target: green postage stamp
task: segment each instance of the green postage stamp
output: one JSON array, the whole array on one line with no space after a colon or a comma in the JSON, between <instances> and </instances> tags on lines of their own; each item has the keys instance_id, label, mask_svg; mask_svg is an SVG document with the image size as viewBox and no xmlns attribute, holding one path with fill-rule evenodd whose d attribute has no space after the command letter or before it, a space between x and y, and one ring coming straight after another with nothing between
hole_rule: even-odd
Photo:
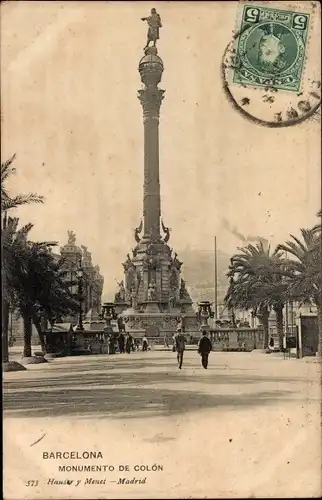
<instances>
[{"instance_id":1,"label":"green postage stamp","mask_svg":"<svg viewBox=\"0 0 322 500\"><path fill-rule=\"evenodd\" d=\"M310 14L251 4L247 4L243 6L238 38L236 40L236 53L233 76L233 82L254 87L273 87L287 91L299 92L306 56L306 46L308 39L308 31L310 19Z\"/></svg>"}]
</instances>

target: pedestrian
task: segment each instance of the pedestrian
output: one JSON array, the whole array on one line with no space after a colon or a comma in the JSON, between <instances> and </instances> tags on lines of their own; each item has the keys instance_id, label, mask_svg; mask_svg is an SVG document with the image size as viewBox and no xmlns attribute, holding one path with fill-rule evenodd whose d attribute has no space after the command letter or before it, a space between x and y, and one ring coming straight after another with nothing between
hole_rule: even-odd
<instances>
[{"instance_id":1,"label":"pedestrian","mask_svg":"<svg viewBox=\"0 0 322 500\"><path fill-rule=\"evenodd\" d=\"M127 336L125 346L126 353L130 354L131 352L133 340L132 335L129 333Z\"/></svg>"},{"instance_id":2,"label":"pedestrian","mask_svg":"<svg viewBox=\"0 0 322 500\"><path fill-rule=\"evenodd\" d=\"M186 339L183 334L180 327L177 331L178 332L176 336L175 337L175 346L177 353L177 358L179 369L183 368L182 367L184 350L185 350L185 345Z\"/></svg>"},{"instance_id":3,"label":"pedestrian","mask_svg":"<svg viewBox=\"0 0 322 500\"><path fill-rule=\"evenodd\" d=\"M212 344L210 340L207 336L207 332L206 331L202 331L202 336L199 342L198 347L198 353L200 354L201 358L202 365L206 370L208 365L208 360L209 354L212 349Z\"/></svg>"},{"instance_id":4,"label":"pedestrian","mask_svg":"<svg viewBox=\"0 0 322 500\"><path fill-rule=\"evenodd\" d=\"M142 351L147 351L148 349L148 341L146 336L144 336L142 340Z\"/></svg>"},{"instance_id":5,"label":"pedestrian","mask_svg":"<svg viewBox=\"0 0 322 500\"><path fill-rule=\"evenodd\" d=\"M119 353L124 354L125 350L125 337L123 333L124 332L120 332L118 338Z\"/></svg>"}]
</instances>

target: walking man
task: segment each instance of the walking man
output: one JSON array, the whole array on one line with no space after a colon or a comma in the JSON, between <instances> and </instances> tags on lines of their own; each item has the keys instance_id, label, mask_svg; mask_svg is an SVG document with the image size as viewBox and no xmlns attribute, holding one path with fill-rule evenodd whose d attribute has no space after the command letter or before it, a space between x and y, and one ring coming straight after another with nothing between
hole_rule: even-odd
<instances>
[{"instance_id":1,"label":"walking man","mask_svg":"<svg viewBox=\"0 0 322 500\"><path fill-rule=\"evenodd\" d=\"M198 352L201 356L202 367L203 366L206 370L208 365L208 360L209 354L212 349L212 344L210 340L207 336L207 332L206 331L202 331L202 336L199 342L198 348Z\"/></svg>"},{"instance_id":2,"label":"walking man","mask_svg":"<svg viewBox=\"0 0 322 500\"><path fill-rule=\"evenodd\" d=\"M185 350L185 345L186 339L183 334L180 327L179 329L178 327L178 332L176 336L175 337L175 345L177 353L177 358L179 369L183 368L182 367L184 350Z\"/></svg>"}]
</instances>

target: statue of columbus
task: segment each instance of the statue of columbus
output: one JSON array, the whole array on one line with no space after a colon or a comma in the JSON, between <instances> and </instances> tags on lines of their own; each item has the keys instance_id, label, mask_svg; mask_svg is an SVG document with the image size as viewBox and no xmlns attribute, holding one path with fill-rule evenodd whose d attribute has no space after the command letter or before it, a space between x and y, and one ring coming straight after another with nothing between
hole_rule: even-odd
<instances>
[{"instance_id":1,"label":"statue of columbus","mask_svg":"<svg viewBox=\"0 0 322 500\"><path fill-rule=\"evenodd\" d=\"M161 19L160 15L157 13L155 8L151 8L151 14L150 16L141 18L142 21L147 21L148 25L147 41L146 45L144 49L148 48L150 44L150 42L153 42L153 46L156 46L156 42L159 38L159 30L162 26Z\"/></svg>"}]
</instances>

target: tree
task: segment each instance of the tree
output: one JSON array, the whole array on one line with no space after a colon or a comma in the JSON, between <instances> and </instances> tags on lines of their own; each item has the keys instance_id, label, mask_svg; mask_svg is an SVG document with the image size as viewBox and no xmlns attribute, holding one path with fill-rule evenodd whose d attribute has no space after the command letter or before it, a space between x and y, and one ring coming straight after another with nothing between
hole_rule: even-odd
<instances>
[{"instance_id":1,"label":"tree","mask_svg":"<svg viewBox=\"0 0 322 500\"><path fill-rule=\"evenodd\" d=\"M282 252L277 249L271 254L270 247L265 247L262 241L255 245L250 244L244 248L240 248L240 253L233 256L231 262L228 274L231 280L225 300L228 306L244 310L250 310L260 318L262 322L264 330L264 348L268 347L269 328L268 324L269 312L272 307L276 316L276 322L279 339L279 346L281 350L283 346L283 310L285 302L284 293L286 284L283 276L280 272L285 263L282 257Z\"/></svg>"},{"instance_id":2,"label":"tree","mask_svg":"<svg viewBox=\"0 0 322 500\"><path fill-rule=\"evenodd\" d=\"M3 221L2 238L2 348L3 362L9 362L8 351L8 334L9 312L10 304L13 308L14 297L13 293L17 279L17 275L21 275L26 264L24 259L26 238L33 225L28 224L18 230L18 218L13 218L5 216Z\"/></svg>"},{"instance_id":3,"label":"tree","mask_svg":"<svg viewBox=\"0 0 322 500\"><path fill-rule=\"evenodd\" d=\"M321 220L318 224L313 227L313 231L317 234L320 234L321 236L322 226L322 222ZM317 213L317 217L322 218L322 210L321 210Z\"/></svg>"},{"instance_id":4,"label":"tree","mask_svg":"<svg viewBox=\"0 0 322 500\"><path fill-rule=\"evenodd\" d=\"M43 349L45 349L43 330L41 324L41 320L45 314L52 324L57 316L69 312L74 312L78 310L78 303L69 290L69 283L64 282L62 278L62 271L60 267L60 263L49 250L54 244L46 242L36 243L25 240L23 247L21 248L18 260L18 264L12 274L8 284L12 304L19 312L23 320L24 332L24 346L23 357L31 357L31 347L32 323L34 323L38 331Z\"/></svg>"},{"instance_id":5,"label":"tree","mask_svg":"<svg viewBox=\"0 0 322 500\"><path fill-rule=\"evenodd\" d=\"M12 198L8 193L5 185L8 178L16 172L16 170L12 165L16 155L14 154L10 159L1 164L1 210L6 213L9 209L17 208L18 206L32 203L43 203L44 198L34 193L22 194L17 195Z\"/></svg>"},{"instance_id":6,"label":"tree","mask_svg":"<svg viewBox=\"0 0 322 500\"><path fill-rule=\"evenodd\" d=\"M237 269L237 263L235 259L239 257L236 255L231 259L231 263L228 274L230 278L230 283L224 300L228 307L232 309L247 310L251 310L253 316L257 316L262 323L264 331L264 348L268 348L269 324L268 326L269 311L267 305L262 304L258 298L258 283L256 277L248 273L240 273ZM238 265L239 268L242 267Z\"/></svg>"},{"instance_id":7,"label":"tree","mask_svg":"<svg viewBox=\"0 0 322 500\"><path fill-rule=\"evenodd\" d=\"M291 300L297 301L299 304L312 303L316 305L318 318L318 352L322 356L322 276L321 245L321 226L316 226L312 229L301 229L301 239L291 235L291 239L284 244L278 246L278 249L285 252L294 258L287 259L286 264L286 268L284 272L287 282L286 296Z\"/></svg>"},{"instance_id":8,"label":"tree","mask_svg":"<svg viewBox=\"0 0 322 500\"><path fill-rule=\"evenodd\" d=\"M17 228L18 222L13 224L8 232L7 223L7 212L11 209L17 208L19 206L32 203L43 203L43 197L33 193L25 194L19 194L13 197L10 196L6 188L6 183L9 177L15 173L16 171L12 164L16 156L14 154L10 159L1 164L1 210L3 214L1 224L1 232L7 230L5 245L10 246L10 233L12 238L15 231L13 227ZM1 266L2 276L1 280L2 290L2 358L3 362L8 362L9 358L8 347L8 338L9 310L10 306L7 289L8 277L6 274L10 266L10 264L6 262L7 253L3 251L2 254ZM16 244L13 248L16 250L20 238L25 231L29 231L32 226L27 224L20 232L17 236Z\"/></svg>"},{"instance_id":9,"label":"tree","mask_svg":"<svg viewBox=\"0 0 322 500\"><path fill-rule=\"evenodd\" d=\"M77 299L70 290L71 283L65 281L66 272L64 268L65 259L61 257L57 259L49 252L42 254L43 263L42 284L38 290L38 296L33 308L32 320L37 330L42 347L44 353L46 349L44 339L44 329L43 325L46 325L48 320L52 328L59 317L69 314L73 314L79 311L79 303Z\"/></svg>"}]
</instances>

